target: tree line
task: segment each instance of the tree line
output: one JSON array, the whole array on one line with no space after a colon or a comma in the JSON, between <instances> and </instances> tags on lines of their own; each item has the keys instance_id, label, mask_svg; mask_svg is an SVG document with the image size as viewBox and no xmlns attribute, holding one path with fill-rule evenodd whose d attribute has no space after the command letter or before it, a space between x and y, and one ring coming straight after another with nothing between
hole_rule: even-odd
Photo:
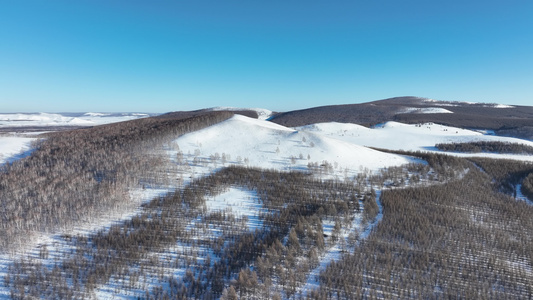
<instances>
[{"instance_id":1,"label":"tree line","mask_svg":"<svg viewBox=\"0 0 533 300\"><path fill-rule=\"evenodd\" d=\"M497 153L520 154L533 154L533 147L527 145L514 143L493 141L476 141L478 142L458 143L439 143L435 145L436 148L442 151L464 152L469 153L477 153L484 152Z\"/></svg>"}]
</instances>

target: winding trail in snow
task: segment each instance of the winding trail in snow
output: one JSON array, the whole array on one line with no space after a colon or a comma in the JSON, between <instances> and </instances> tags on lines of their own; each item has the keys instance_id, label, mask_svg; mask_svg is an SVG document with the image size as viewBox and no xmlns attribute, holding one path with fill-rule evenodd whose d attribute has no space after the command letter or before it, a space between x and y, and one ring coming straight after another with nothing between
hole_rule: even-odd
<instances>
[{"instance_id":1,"label":"winding trail in snow","mask_svg":"<svg viewBox=\"0 0 533 300\"><path fill-rule=\"evenodd\" d=\"M316 289L320 286L319 277L320 273L325 270L332 261L338 261L341 259L343 252L339 242L338 242L328 247L328 249L320 257L319 265L310 272L304 285L299 288L305 298L310 290ZM368 224L360 235L358 245L362 239L366 239L375 227L383 219L383 207L380 201L381 194L381 190L375 190L376 194L376 200L379 210L377 215L372 222ZM344 227L341 232L341 238L345 240L345 245L348 245L348 235L355 230L360 231L363 225L362 222L362 217L358 217L357 214L349 227ZM355 251L355 247L345 246L351 254L354 250ZM298 292L288 299L296 299Z\"/></svg>"},{"instance_id":2,"label":"winding trail in snow","mask_svg":"<svg viewBox=\"0 0 533 300\"><path fill-rule=\"evenodd\" d=\"M515 186L516 194L515 200L520 201L525 201L528 205L532 205L533 207L533 201L532 201L526 196L522 193L521 189L522 185L520 184L518 184Z\"/></svg>"}]
</instances>

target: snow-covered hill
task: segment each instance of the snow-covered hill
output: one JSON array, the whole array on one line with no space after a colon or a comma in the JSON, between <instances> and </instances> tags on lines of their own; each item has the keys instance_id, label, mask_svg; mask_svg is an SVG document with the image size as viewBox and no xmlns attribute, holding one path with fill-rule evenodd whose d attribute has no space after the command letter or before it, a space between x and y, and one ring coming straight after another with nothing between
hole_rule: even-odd
<instances>
[{"instance_id":1,"label":"snow-covered hill","mask_svg":"<svg viewBox=\"0 0 533 300\"><path fill-rule=\"evenodd\" d=\"M180 150L190 158L194 156L198 159L211 160L217 157L219 163L224 162L228 164L235 163L244 163L250 166L282 170L307 170L310 162L319 166L329 164L338 173L347 172L349 176L366 169L375 171L386 167L406 164L415 160L401 156L380 152L360 145L351 141L346 141L329 137L318 132L291 129L268 121L253 119L244 116L236 115L230 119L205 129L184 135L176 140Z\"/></svg>"},{"instance_id":2,"label":"snow-covered hill","mask_svg":"<svg viewBox=\"0 0 533 300\"><path fill-rule=\"evenodd\" d=\"M434 145L438 143L456 143L482 141L497 141L523 144L533 146L533 142L514 138L488 135L475 131L431 123L410 125L391 121L386 123L370 128L354 124L333 122L308 125L297 128L299 131L305 132L319 134L355 144L385 149L397 150L420 151L438 151ZM447 152L450 154L461 156L481 156L497 158L506 158L533 161L533 156L527 155L519 155L488 153L464 154Z\"/></svg>"}]
</instances>

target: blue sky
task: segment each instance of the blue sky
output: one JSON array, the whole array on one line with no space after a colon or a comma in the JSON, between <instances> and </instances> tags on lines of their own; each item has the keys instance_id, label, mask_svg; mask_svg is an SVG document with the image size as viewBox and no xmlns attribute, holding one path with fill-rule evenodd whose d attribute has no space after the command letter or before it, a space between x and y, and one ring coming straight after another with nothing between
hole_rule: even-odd
<instances>
[{"instance_id":1,"label":"blue sky","mask_svg":"<svg viewBox=\"0 0 533 300\"><path fill-rule=\"evenodd\" d=\"M0 112L19 112L130 111L161 112L196 109L215 106L260 107L281 111L324 105L365 102L397 96L410 95L436 99L533 105L533 1L455 1L383 1L296 1L286 0L252 1L157 0L151 1L73 0L0 0Z\"/></svg>"}]
</instances>

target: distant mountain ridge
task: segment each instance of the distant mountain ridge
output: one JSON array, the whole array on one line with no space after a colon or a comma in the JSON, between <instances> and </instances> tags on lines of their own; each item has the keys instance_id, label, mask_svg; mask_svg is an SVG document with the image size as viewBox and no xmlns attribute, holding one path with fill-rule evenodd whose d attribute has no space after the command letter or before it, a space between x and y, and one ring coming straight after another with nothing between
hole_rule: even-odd
<instances>
[{"instance_id":1,"label":"distant mountain ridge","mask_svg":"<svg viewBox=\"0 0 533 300\"><path fill-rule=\"evenodd\" d=\"M45 113L41 112L39 113L0 113L0 132L8 132L12 131L23 132L48 131L56 131L70 129L82 128L143 118L149 117L157 115L152 113L141 113L135 112L113 113L89 112Z\"/></svg>"},{"instance_id":2,"label":"distant mountain ridge","mask_svg":"<svg viewBox=\"0 0 533 300\"><path fill-rule=\"evenodd\" d=\"M409 96L410 97L398 97L358 104L333 105L316 107L300 110L291 111L278 114L269 119L273 122L286 126L293 127L325 122L332 122L353 123L367 126L371 126L389 121L394 121L411 124L432 122L455 127L492 130L513 135L520 129L521 132L526 131L525 136L533 137L533 130L526 128L533 127L533 106L513 106L489 103L480 103L441 101L425 98Z\"/></svg>"},{"instance_id":3,"label":"distant mountain ridge","mask_svg":"<svg viewBox=\"0 0 533 300\"><path fill-rule=\"evenodd\" d=\"M147 117L164 118L176 118L181 119L200 115L214 111L227 111L253 118L270 121L288 127L297 127L312 124L329 122L350 123L371 127L377 124L393 121L408 124L418 124L431 122L454 127L487 130L492 130L496 134L533 140L533 106L501 105L503 104L444 101L412 96L403 96L362 103L321 106L278 113L262 108L246 108L218 107L189 111L175 111L162 114L140 113L104 113L96 112L74 113L22 113L0 114L0 132L9 132L14 131L23 132L56 131L90 127L105 124L130 120Z\"/></svg>"}]
</instances>

